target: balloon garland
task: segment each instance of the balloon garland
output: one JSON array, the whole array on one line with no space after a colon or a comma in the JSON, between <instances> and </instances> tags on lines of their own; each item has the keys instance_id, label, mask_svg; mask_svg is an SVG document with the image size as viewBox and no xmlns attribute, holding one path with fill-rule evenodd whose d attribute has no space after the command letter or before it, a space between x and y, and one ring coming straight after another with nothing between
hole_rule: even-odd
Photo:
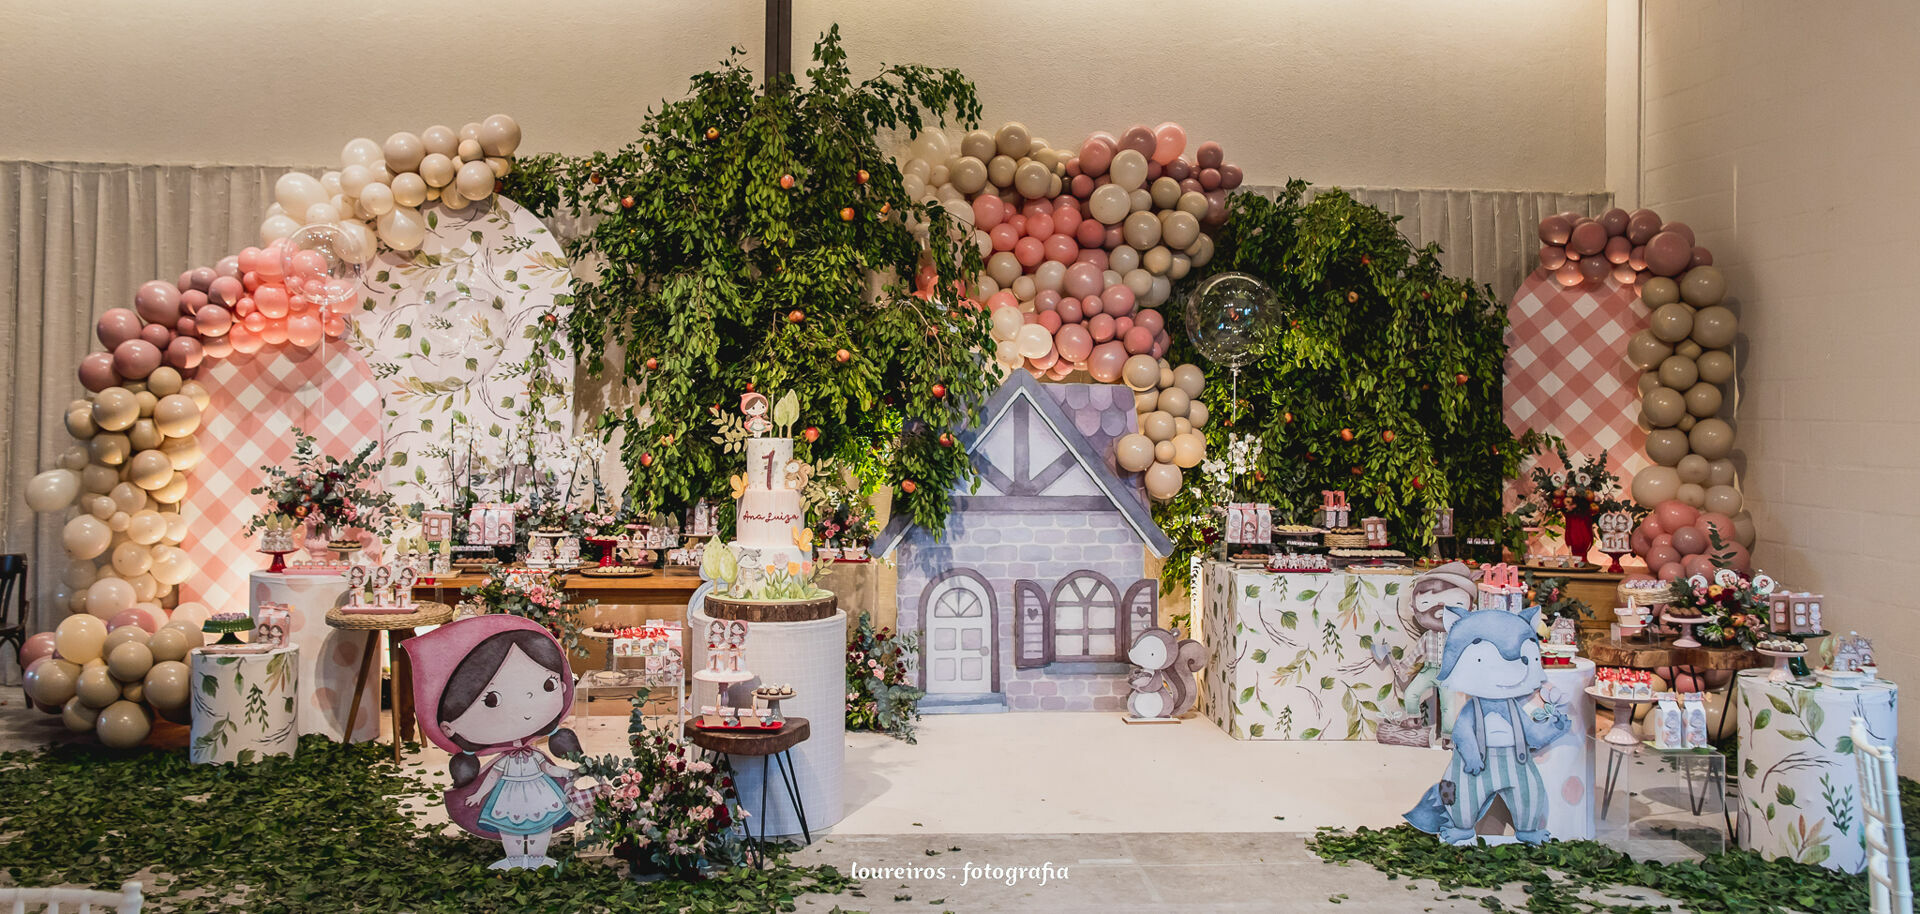
<instances>
[{"instance_id":1,"label":"balloon garland","mask_svg":"<svg viewBox=\"0 0 1920 914\"><path fill-rule=\"evenodd\" d=\"M1649 430L1645 450L1654 465L1635 474L1630 488L1634 500L1652 511L1633 532L1630 546L1665 581L1711 571L1716 559L1747 573L1756 531L1736 482L1733 427L1718 416L1724 403L1722 386L1733 379L1736 365L1730 350L1737 331L1737 317L1724 304L1727 283L1708 249L1698 245L1691 229L1681 222L1665 222L1651 209L1629 212L1616 208L1594 219L1567 212L1547 217L1540 223L1541 263L1564 288L1609 279L1637 286L1650 323L1627 341L1627 358L1640 372L1640 423Z\"/></svg>"},{"instance_id":2,"label":"balloon garland","mask_svg":"<svg viewBox=\"0 0 1920 914\"><path fill-rule=\"evenodd\" d=\"M1177 124L1137 125L1120 134L1094 133L1074 150L1054 147L1018 122L1007 122L994 131L974 130L956 141L942 132L921 133L899 157L905 192L916 200L939 203L966 222L987 266L973 294L989 308L997 362L1006 370L1024 368L1042 379L1062 380L1078 369L1102 383L1124 382L1135 391L1142 430L1116 442L1116 457L1124 470L1143 472L1150 496L1168 500L1181 489L1182 471L1204 460L1206 410L1188 416L1188 405L1206 382L1196 365L1172 366L1163 359L1171 345L1166 317L1159 308L1171 297L1172 284L1212 259L1214 246L1208 231L1225 221L1226 193L1242 183L1242 169L1227 163L1218 143L1203 143L1187 159L1187 132Z\"/></svg>"},{"instance_id":3,"label":"balloon garland","mask_svg":"<svg viewBox=\"0 0 1920 914\"><path fill-rule=\"evenodd\" d=\"M342 168L317 177L290 171L275 182L275 201L260 225L262 245L139 287L130 308L110 308L95 325L103 349L83 357L76 373L88 396L70 402L63 423L76 443L26 487L28 505L42 514L82 508L62 529L62 542L71 561L54 599L71 614L51 633L34 634L21 658L27 695L41 711L59 715L75 731L95 730L108 745L134 745L147 735L152 713L184 721L186 651L198 644L206 607L179 601L175 589L197 570L181 545L191 531L179 507L203 452L195 436L211 395L195 378L207 359L290 345L309 350L346 334L363 267L384 247L397 252L415 251L425 239L427 221L417 208L432 201L454 211L491 197L521 139L518 123L504 114L462 128L432 127L420 134L396 133L383 144L359 137L342 148Z\"/></svg>"}]
</instances>

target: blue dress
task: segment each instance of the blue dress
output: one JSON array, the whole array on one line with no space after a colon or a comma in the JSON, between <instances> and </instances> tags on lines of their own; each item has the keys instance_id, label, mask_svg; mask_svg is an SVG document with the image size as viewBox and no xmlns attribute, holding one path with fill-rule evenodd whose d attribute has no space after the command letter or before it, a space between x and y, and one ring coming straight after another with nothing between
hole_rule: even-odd
<instances>
[{"instance_id":1,"label":"blue dress","mask_svg":"<svg viewBox=\"0 0 1920 914\"><path fill-rule=\"evenodd\" d=\"M560 782L542 770L546 757L536 749L520 748L507 751L493 763L501 774L478 817L481 824L502 834L529 835L550 831L572 818Z\"/></svg>"}]
</instances>

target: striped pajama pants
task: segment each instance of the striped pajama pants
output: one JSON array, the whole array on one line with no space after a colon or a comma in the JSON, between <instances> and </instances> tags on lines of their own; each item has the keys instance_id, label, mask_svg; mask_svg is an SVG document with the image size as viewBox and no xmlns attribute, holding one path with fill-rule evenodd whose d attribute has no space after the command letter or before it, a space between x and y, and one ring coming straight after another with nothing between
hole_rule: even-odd
<instances>
[{"instance_id":1,"label":"striped pajama pants","mask_svg":"<svg viewBox=\"0 0 1920 914\"><path fill-rule=\"evenodd\" d=\"M1471 831L1486 812L1494 796L1503 793L1517 832L1544 830L1547 824L1548 799L1544 783L1530 757L1523 761L1517 758L1513 747L1486 748L1487 764L1477 776L1464 774L1460 756L1456 753L1449 770L1449 776L1456 786L1456 802L1447 809L1454 827Z\"/></svg>"}]
</instances>

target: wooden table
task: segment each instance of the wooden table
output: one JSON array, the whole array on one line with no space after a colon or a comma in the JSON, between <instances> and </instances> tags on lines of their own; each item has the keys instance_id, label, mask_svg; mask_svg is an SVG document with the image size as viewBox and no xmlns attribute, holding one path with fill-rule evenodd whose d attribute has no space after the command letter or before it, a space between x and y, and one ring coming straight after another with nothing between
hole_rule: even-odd
<instances>
[{"instance_id":1,"label":"wooden table","mask_svg":"<svg viewBox=\"0 0 1920 914\"><path fill-rule=\"evenodd\" d=\"M776 731L751 730L740 732L700 729L691 721L685 723L683 732L688 741L710 753L762 758L760 817L762 833L758 841L760 867L765 865L766 798L770 791L767 775L768 760L776 762L807 845L811 843L810 831L798 789L797 773L789 751L810 737L809 719L802 717L787 717L781 729ZM746 830L750 846L754 843L749 820Z\"/></svg>"},{"instance_id":2,"label":"wooden table","mask_svg":"<svg viewBox=\"0 0 1920 914\"><path fill-rule=\"evenodd\" d=\"M647 576L610 578L591 577L575 572L565 572L565 593L580 600L592 599L602 604L678 605L683 608L703 581L697 574L669 574L656 570ZM460 602L460 589L484 584L489 577L482 573L466 572L435 579L433 584L417 584L413 591L417 599L430 599L451 604Z\"/></svg>"},{"instance_id":3,"label":"wooden table","mask_svg":"<svg viewBox=\"0 0 1920 914\"><path fill-rule=\"evenodd\" d=\"M412 737L414 719L410 663L401 647L402 643L416 634L416 628L446 624L454 618L453 607L445 603L421 602L413 613L344 613L338 608L327 611L326 622L331 627L347 631L366 631L366 637L344 733L351 739L368 674L375 657L381 632L389 632L390 665L392 669L393 750L395 762L400 760L402 739Z\"/></svg>"},{"instance_id":4,"label":"wooden table","mask_svg":"<svg viewBox=\"0 0 1920 914\"><path fill-rule=\"evenodd\" d=\"M1744 669L1768 665L1772 661L1757 652L1738 647L1678 647L1671 638L1643 641L1636 638L1623 641L1610 639L1604 632L1582 632L1581 653L1599 665L1644 670L1672 667L1675 672L1684 671L1702 680L1704 671L1729 671L1735 673ZM1729 678L1718 729L1722 730L1733 703L1733 677Z\"/></svg>"}]
</instances>

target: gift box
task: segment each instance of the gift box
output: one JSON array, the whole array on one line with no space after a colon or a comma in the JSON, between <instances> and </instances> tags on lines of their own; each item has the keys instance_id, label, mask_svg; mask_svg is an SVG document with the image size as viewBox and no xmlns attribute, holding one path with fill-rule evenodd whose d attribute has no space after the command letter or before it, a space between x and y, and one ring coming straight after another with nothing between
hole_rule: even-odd
<instances>
[{"instance_id":1,"label":"gift box","mask_svg":"<svg viewBox=\"0 0 1920 914\"><path fill-rule=\"evenodd\" d=\"M1678 750L1688 748L1685 738L1685 722L1680 702L1673 693L1660 693L1659 701L1649 710L1649 720L1655 748L1663 750Z\"/></svg>"},{"instance_id":2,"label":"gift box","mask_svg":"<svg viewBox=\"0 0 1920 914\"><path fill-rule=\"evenodd\" d=\"M1266 545L1271 543L1272 535L1271 506L1261 503L1236 503L1227 505L1226 539L1228 543Z\"/></svg>"},{"instance_id":3,"label":"gift box","mask_svg":"<svg viewBox=\"0 0 1920 914\"><path fill-rule=\"evenodd\" d=\"M282 604L262 602L254 614L255 626L252 636L252 644L265 645L276 648L288 646L291 632L291 612L289 606Z\"/></svg>"},{"instance_id":4,"label":"gift box","mask_svg":"<svg viewBox=\"0 0 1920 914\"><path fill-rule=\"evenodd\" d=\"M1707 712L1704 695L1693 691L1682 696L1681 708L1683 719L1683 746L1689 749L1709 748Z\"/></svg>"}]
</instances>

